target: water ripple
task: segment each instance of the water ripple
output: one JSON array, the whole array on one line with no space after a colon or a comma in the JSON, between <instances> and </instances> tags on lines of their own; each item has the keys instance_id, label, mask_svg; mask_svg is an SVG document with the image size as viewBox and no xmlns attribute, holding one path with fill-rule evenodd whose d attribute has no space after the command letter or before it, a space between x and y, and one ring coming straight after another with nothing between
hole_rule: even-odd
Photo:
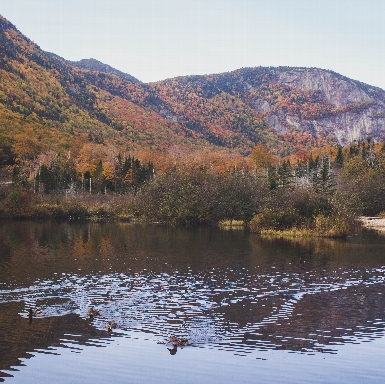
<instances>
[{"instance_id":1,"label":"water ripple","mask_svg":"<svg viewBox=\"0 0 385 384\"><path fill-rule=\"evenodd\" d=\"M369 277L365 279L360 271L352 270L326 277L319 271L292 272L285 274L272 268L270 273L254 275L249 271L218 268L199 274L175 272L171 273L155 273L150 271L88 275L77 273L62 273L53 279L37 280L29 287L9 289L0 291L0 303L13 302L24 302L25 309L19 315L26 317L27 308L40 308L37 316L42 318L75 314L87 319L87 309L92 306L100 312L100 316L93 319L93 326L103 330L106 321L114 321L122 332L137 331L145 332L160 340L167 340L170 335L176 334L182 337L188 337L191 343L197 345L201 344L239 353L247 353L251 350L286 349L303 353L323 352L334 353L334 347L341 344L368 341L384 336L384 287L385 271L383 267L365 271ZM374 321L365 313L368 300L373 301L373 309L378 315ZM349 306L354 302L356 310L354 314Z\"/></svg>"}]
</instances>

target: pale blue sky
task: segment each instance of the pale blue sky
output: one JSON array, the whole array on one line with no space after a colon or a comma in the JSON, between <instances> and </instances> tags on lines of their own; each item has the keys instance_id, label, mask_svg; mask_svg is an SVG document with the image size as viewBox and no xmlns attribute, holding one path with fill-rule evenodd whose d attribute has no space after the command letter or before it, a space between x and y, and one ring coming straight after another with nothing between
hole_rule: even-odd
<instances>
[{"instance_id":1,"label":"pale blue sky","mask_svg":"<svg viewBox=\"0 0 385 384\"><path fill-rule=\"evenodd\" d=\"M267 66L299 66L329 69L354 79L385 89L385 0L173 0L0 0L0 13L16 26L19 30L45 50L55 53L69 60L78 60L92 57L130 74L145 82L155 81L182 75L205 74L234 70L242 67Z\"/></svg>"}]
</instances>

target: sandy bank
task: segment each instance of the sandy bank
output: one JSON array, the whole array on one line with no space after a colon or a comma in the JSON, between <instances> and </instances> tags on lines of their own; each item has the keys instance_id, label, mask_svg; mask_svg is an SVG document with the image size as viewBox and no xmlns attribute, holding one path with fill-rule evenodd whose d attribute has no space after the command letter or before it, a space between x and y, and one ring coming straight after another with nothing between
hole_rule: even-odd
<instances>
[{"instance_id":1,"label":"sandy bank","mask_svg":"<svg viewBox=\"0 0 385 384\"><path fill-rule=\"evenodd\" d=\"M373 217L360 217L360 220L364 227L381 231L385 231L385 218Z\"/></svg>"}]
</instances>

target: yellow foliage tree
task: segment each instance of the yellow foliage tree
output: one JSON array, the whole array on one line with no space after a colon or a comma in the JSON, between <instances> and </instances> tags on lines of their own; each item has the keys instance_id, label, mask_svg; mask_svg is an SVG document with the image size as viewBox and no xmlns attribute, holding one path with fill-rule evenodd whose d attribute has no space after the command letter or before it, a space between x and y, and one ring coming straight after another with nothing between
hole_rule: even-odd
<instances>
[{"instance_id":1,"label":"yellow foliage tree","mask_svg":"<svg viewBox=\"0 0 385 384\"><path fill-rule=\"evenodd\" d=\"M266 147L265 146L261 144L257 144L253 149L250 156L252 158L253 162L259 172L266 170L269 165L275 165L276 163L276 159L274 155L268 151Z\"/></svg>"}]
</instances>

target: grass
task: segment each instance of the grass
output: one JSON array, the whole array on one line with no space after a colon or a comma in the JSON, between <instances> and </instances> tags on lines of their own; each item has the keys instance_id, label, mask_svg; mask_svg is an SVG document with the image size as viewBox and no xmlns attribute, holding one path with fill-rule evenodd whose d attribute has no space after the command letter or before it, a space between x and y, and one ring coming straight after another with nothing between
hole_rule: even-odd
<instances>
[{"instance_id":1,"label":"grass","mask_svg":"<svg viewBox=\"0 0 385 384\"><path fill-rule=\"evenodd\" d=\"M0 200L0 218L7 218L28 219L39 220L81 221L101 222L122 220L123 221L131 221L132 216L130 200L130 197L125 195L83 194L66 195L60 194L49 194L49 195L37 193L35 194L23 189L17 190L18 189L4 191L3 199Z\"/></svg>"},{"instance_id":2,"label":"grass","mask_svg":"<svg viewBox=\"0 0 385 384\"><path fill-rule=\"evenodd\" d=\"M294 229L281 230L267 229L260 232L261 236L267 237L284 238L297 238L302 237L302 238L306 237L308 238L312 237L335 238L343 238L347 236L347 233L342 233L338 231L334 232L331 230L324 232L320 232L316 230L306 229L302 229L292 228Z\"/></svg>"},{"instance_id":3,"label":"grass","mask_svg":"<svg viewBox=\"0 0 385 384\"><path fill-rule=\"evenodd\" d=\"M243 230L245 226L245 225L243 220L223 220L218 223L218 226L222 229L230 230L231 229L239 230Z\"/></svg>"},{"instance_id":4,"label":"grass","mask_svg":"<svg viewBox=\"0 0 385 384\"><path fill-rule=\"evenodd\" d=\"M322 214L315 215L310 218L302 217L297 217L296 220L292 220L292 216L284 215L277 212L266 211L255 216L250 223L250 228L252 232L258 233L264 236L275 237L317 237L340 238L346 237L349 233L351 231L352 225L349 220L338 215L330 216L326 216Z\"/></svg>"}]
</instances>

